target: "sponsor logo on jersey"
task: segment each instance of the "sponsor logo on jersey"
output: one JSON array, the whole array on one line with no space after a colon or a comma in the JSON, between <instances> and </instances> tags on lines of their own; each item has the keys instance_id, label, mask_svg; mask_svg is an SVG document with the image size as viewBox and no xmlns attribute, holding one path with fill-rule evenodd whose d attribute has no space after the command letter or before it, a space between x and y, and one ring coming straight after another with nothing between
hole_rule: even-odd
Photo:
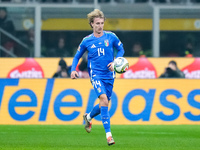
<instances>
[{"instance_id":1,"label":"sponsor logo on jersey","mask_svg":"<svg viewBox=\"0 0 200 150\"><path fill-rule=\"evenodd\" d=\"M121 41L119 41L118 46L122 45L121 44Z\"/></svg>"},{"instance_id":2,"label":"sponsor logo on jersey","mask_svg":"<svg viewBox=\"0 0 200 150\"><path fill-rule=\"evenodd\" d=\"M26 58L24 62L20 65L14 68L8 73L7 78L42 78L44 77L44 73L43 70L40 65L36 62L34 58Z\"/></svg>"},{"instance_id":3,"label":"sponsor logo on jersey","mask_svg":"<svg viewBox=\"0 0 200 150\"><path fill-rule=\"evenodd\" d=\"M96 46L94 44L90 47L92 48L96 48Z\"/></svg>"},{"instance_id":4,"label":"sponsor logo on jersey","mask_svg":"<svg viewBox=\"0 0 200 150\"><path fill-rule=\"evenodd\" d=\"M109 41L107 40L105 40L104 43L107 48L109 45Z\"/></svg>"}]
</instances>

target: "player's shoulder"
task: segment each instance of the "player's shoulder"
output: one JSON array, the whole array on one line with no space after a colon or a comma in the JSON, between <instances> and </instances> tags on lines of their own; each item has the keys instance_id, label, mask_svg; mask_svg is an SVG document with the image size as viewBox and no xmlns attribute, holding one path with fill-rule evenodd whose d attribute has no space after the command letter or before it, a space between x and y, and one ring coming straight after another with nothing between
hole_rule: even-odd
<instances>
[{"instance_id":1,"label":"player's shoulder","mask_svg":"<svg viewBox=\"0 0 200 150\"><path fill-rule=\"evenodd\" d=\"M114 32L110 31L104 31L105 34L112 36L116 36L116 34Z\"/></svg>"},{"instance_id":2,"label":"player's shoulder","mask_svg":"<svg viewBox=\"0 0 200 150\"><path fill-rule=\"evenodd\" d=\"M94 34L90 34L86 36L85 36L82 41L83 42L90 40L93 36L92 35Z\"/></svg>"}]
</instances>

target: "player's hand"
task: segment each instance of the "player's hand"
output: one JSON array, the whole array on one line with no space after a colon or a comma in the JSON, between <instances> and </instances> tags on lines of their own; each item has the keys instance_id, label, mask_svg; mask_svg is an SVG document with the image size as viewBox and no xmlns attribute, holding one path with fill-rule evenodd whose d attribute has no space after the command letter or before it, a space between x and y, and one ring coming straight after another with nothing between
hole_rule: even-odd
<instances>
[{"instance_id":1,"label":"player's hand","mask_svg":"<svg viewBox=\"0 0 200 150\"><path fill-rule=\"evenodd\" d=\"M113 66L113 62L110 62L107 66L110 71L113 72L114 70Z\"/></svg>"},{"instance_id":2,"label":"player's hand","mask_svg":"<svg viewBox=\"0 0 200 150\"><path fill-rule=\"evenodd\" d=\"M79 76L77 72L78 71L72 71L71 74L71 78L74 79L78 78Z\"/></svg>"}]
</instances>

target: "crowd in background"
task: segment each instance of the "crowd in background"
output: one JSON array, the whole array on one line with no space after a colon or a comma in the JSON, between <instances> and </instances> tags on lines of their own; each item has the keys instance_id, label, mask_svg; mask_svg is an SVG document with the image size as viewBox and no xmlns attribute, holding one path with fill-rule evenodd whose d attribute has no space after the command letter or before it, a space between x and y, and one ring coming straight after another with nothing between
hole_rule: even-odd
<instances>
[{"instance_id":1,"label":"crowd in background","mask_svg":"<svg viewBox=\"0 0 200 150\"><path fill-rule=\"evenodd\" d=\"M7 13L7 9L4 7L0 7L0 28L4 31L12 35L15 35L16 33L14 25L12 20L9 19ZM7 51L12 52L14 51L14 44L13 40L9 38L9 37L4 34L3 35L0 31L0 40L2 47L6 49ZM2 52L1 56L6 57L8 56L8 53L4 53Z\"/></svg>"},{"instance_id":2,"label":"crowd in background","mask_svg":"<svg viewBox=\"0 0 200 150\"><path fill-rule=\"evenodd\" d=\"M0 42L2 47L6 49L0 51L0 57L10 57L9 53L6 53L6 51L10 52L14 54L18 57L27 57L34 56L34 37L35 39L34 31L34 27L30 27L28 30L20 31L16 31L13 22L9 17L6 7L0 7L0 28L7 32L9 35L3 34L5 33L0 32L1 38ZM86 35L90 34L90 31L42 31L41 36L42 36L41 51L41 57L73 57L76 52L79 43L82 39ZM189 56L200 57L200 32L188 32L190 31L178 32L175 31L171 32L162 32L161 30L160 35L161 39L160 40L160 50L161 48L160 55L162 57L182 57ZM115 32L124 44L125 52L124 56L129 57L137 57L141 55L145 55L147 57L153 57L152 46L152 32L150 31L117 31ZM28 51L24 48L15 42L10 36L14 36L15 37L22 42L27 45Z\"/></svg>"},{"instance_id":3,"label":"crowd in background","mask_svg":"<svg viewBox=\"0 0 200 150\"><path fill-rule=\"evenodd\" d=\"M50 31L42 32L42 36L41 51L42 57L57 57L61 58L58 64L58 69L52 77L59 78L70 78L70 68L67 64L62 58L65 57L73 57L76 52L78 45L84 36L89 34L91 31L60 31L54 32ZM0 32L1 36L1 46L0 57L11 57L6 51L12 52L14 54L18 57L34 56L34 42L35 38L33 26L23 32L17 32L13 23L13 20L10 19L6 7L0 7L0 28L7 33ZM166 41L162 41L163 38L161 38L161 48L160 57L200 57L200 46L199 41L200 39L199 32L194 33L192 32L185 33L183 37L182 33L175 32L168 34L167 32L161 33L161 37L164 36ZM124 56L129 57L152 57L151 32L117 31L116 30L116 34L123 40L124 46L126 51ZM165 69L159 78L169 78L173 77L180 78L185 78L184 74L179 70L175 61L170 61L168 65ZM83 58L77 68L81 78L85 78L89 77L87 71L87 58L85 54ZM16 43L11 37L12 36L18 38L18 40L24 43L28 46L29 51L25 50ZM174 48L169 48L169 45L173 47ZM176 38L174 39L175 35L176 33ZM176 40L178 37L178 41Z\"/></svg>"}]
</instances>

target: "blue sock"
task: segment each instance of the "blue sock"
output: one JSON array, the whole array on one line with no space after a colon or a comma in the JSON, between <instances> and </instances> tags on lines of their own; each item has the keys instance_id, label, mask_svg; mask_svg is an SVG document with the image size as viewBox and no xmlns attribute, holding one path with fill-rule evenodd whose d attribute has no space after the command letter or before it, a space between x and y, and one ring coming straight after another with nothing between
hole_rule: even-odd
<instances>
[{"instance_id":1,"label":"blue sock","mask_svg":"<svg viewBox=\"0 0 200 150\"><path fill-rule=\"evenodd\" d=\"M101 113L100 112L99 104L98 104L96 105L95 105L90 113L90 117L93 118Z\"/></svg>"},{"instance_id":2,"label":"blue sock","mask_svg":"<svg viewBox=\"0 0 200 150\"><path fill-rule=\"evenodd\" d=\"M101 117L104 128L106 133L109 132L111 132L110 127L110 116L108 111L108 107L106 106L101 106Z\"/></svg>"}]
</instances>

